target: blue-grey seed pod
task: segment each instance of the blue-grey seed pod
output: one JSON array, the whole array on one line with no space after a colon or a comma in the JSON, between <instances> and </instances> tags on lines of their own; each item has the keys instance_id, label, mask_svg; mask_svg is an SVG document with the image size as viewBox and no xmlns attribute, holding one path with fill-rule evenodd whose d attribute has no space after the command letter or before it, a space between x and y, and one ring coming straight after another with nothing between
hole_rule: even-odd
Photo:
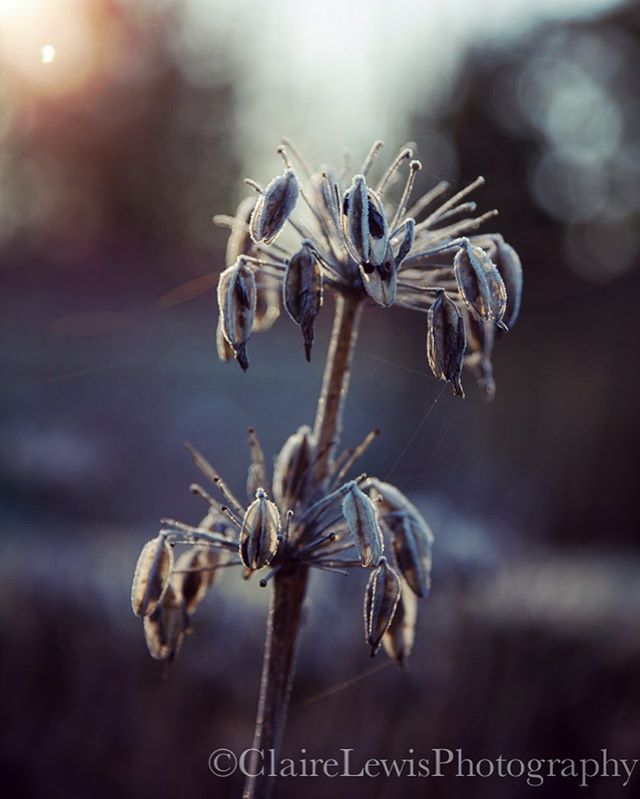
<instances>
[{"instance_id":1,"label":"blue-grey seed pod","mask_svg":"<svg viewBox=\"0 0 640 799\"><path fill-rule=\"evenodd\" d=\"M523 284L523 270L520 258L514 248L505 242L501 236L496 236L494 240L496 250L494 255L496 266L503 280L506 290L506 308L503 318L504 324L511 330L520 313Z\"/></svg>"},{"instance_id":2,"label":"blue-grey seed pod","mask_svg":"<svg viewBox=\"0 0 640 799\"><path fill-rule=\"evenodd\" d=\"M465 245L459 249L454 258L454 272L460 293L465 304L476 316L485 321L491 321L501 324L506 308L507 295L504 283L495 266L485 251L467 241Z\"/></svg>"},{"instance_id":3,"label":"blue-grey seed pod","mask_svg":"<svg viewBox=\"0 0 640 799\"><path fill-rule=\"evenodd\" d=\"M218 284L217 293L222 332L225 338L234 351L236 359L243 370L247 369L249 364L246 351L246 345L252 331L255 316L256 304L256 281L253 273L241 255L236 262L221 273Z\"/></svg>"},{"instance_id":4,"label":"blue-grey seed pod","mask_svg":"<svg viewBox=\"0 0 640 799\"><path fill-rule=\"evenodd\" d=\"M346 244L353 259L358 263L368 263L370 252L369 221L369 199L365 178L361 175L356 175L349 190L345 193L342 210L343 214L343 226Z\"/></svg>"},{"instance_id":5,"label":"blue-grey seed pod","mask_svg":"<svg viewBox=\"0 0 640 799\"><path fill-rule=\"evenodd\" d=\"M350 486L342 501L342 512L360 555L363 566L369 567L377 564L383 556L384 544L382 533L373 504L367 495L353 482Z\"/></svg>"},{"instance_id":6,"label":"blue-grey seed pod","mask_svg":"<svg viewBox=\"0 0 640 799\"><path fill-rule=\"evenodd\" d=\"M275 461L273 481L273 493L275 501L283 509L293 509L304 500L309 483L310 472L313 462L313 451L316 443L311 430L308 426L301 426L296 433L290 436L285 442Z\"/></svg>"},{"instance_id":7,"label":"blue-grey seed pod","mask_svg":"<svg viewBox=\"0 0 640 799\"><path fill-rule=\"evenodd\" d=\"M392 244L395 260L396 269L399 269L407 255L408 255L413 245L415 233L415 220L409 217L397 228L393 235Z\"/></svg>"},{"instance_id":8,"label":"blue-grey seed pod","mask_svg":"<svg viewBox=\"0 0 640 799\"><path fill-rule=\"evenodd\" d=\"M271 561L276 553L278 546L278 538L281 528L279 513L275 503L267 499L266 491L259 488L256 492L256 499L248 506L243 519L240 533L239 548L240 558L247 569L256 570L267 566Z\"/></svg>"},{"instance_id":9,"label":"blue-grey seed pod","mask_svg":"<svg viewBox=\"0 0 640 799\"><path fill-rule=\"evenodd\" d=\"M189 618L182 597L169 585L161 603L155 609L151 615L145 616L143 623L145 638L149 652L154 659L172 661L178 654L185 636L190 630Z\"/></svg>"},{"instance_id":10,"label":"blue-grey seed pod","mask_svg":"<svg viewBox=\"0 0 640 799\"><path fill-rule=\"evenodd\" d=\"M413 592L421 598L429 595L431 580L433 533L422 515L409 499L393 485L371 477L365 486L371 493L377 507L380 520L390 532L394 554L401 573Z\"/></svg>"},{"instance_id":11,"label":"blue-grey seed pod","mask_svg":"<svg viewBox=\"0 0 640 799\"><path fill-rule=\"evenodd\" d=\"M398 575L388 564L385 558L382 558L377 566L371 573L365 593L364 609L365 639L371 650L371 656L375 655L379 649L384 635L392 622L400 597L400 581Z\"/></svg>"},{"instance_id":12,"label":"blue-grey seed pod","mask_svg":"<svg viewBox=\"0 0 640 799\"><path fill-rule=\"evenodd\" d=\"M160 535L146 543L142 550L137 562L133 579L131 594L131 603L134 614L138 616L147 616L151 614L161 601L164 594L167 589L173 565L173 550L162 535Z\"/></svg>"},{"instance_id":13,"label":"blue-grey seed pod","mask_svg":"<svg viewBox=\"0 0 640 799\"><path fill-rule=\"evenodd\" d=\"M382 640L384 648L388 656L397 663L400 668L404 667L413 647L415 636L417 616L417 600L415 595L409 588L406 582L401 577L401 594L391 623Z\"/></svg>"},{"instance_id":14,"label":"blue-grey seed pod","mask_svg":"<svg viewBox=\"0 0 640 799\"><path fill-rule=\"evenodd\" d=\"M306 358L309 362L314 335L314 324L322 304L323 292L322 269L310 242L303 241L301 249L292 256L287 265L283 286L283 299L285 307L293 321L301 327L304 340Z\"/></svg>"},{"instance_id":15,"label":"blue-grey seed pod","mask_svg":"<svg viewBox=\"0 0 640 799\"><path fill-rule=\"evenodd\" d=\"M364 264L359 266L361 276L365 290L371 299L378 305L382 307L389 307L395 302L397 289L397 270L394 256L390 245L388 245L385 258L380 265Z\"/></svg>"},{"instance_id":16,"label":"blue-grey seed pod","mask_svg":"<svg viewBox=\"0 0 640 799\"><path fill-rule=\"evenodd\" d=\"M299 193L299 186L293 170L287 169L284 174L273 179L259 196L255 207L251 215L249 226L251 238L256 242L272 243L278 236L296 205Z\"/></svg>"},{"instance_id":17,"label":"blue-grey seed pod","mask_svg":"<svg viewBox=\"0 0 640 799\"><path fill-rule=\"evenodd\" d=\"M428 362L433 373L438 379L450 382L453 387L453 391L456 396L465 397L461 381L461 376L466 345L466 337L463 317L454 302L448 297L444 291L440 291L428 312L427 351Z\"/></svg>"},{"instance_id":18,"label":"blue-grey seed pod","mask_svg":"<svg viewBox=\"0 0 640 799\"><path fill-rule=\"evenodd\" d=\"M374 266L381 266L387 257L388 243L388 230L386 217L382 202L373 190L368 189L368 224L369 246L369 255L368 262Z\"/></svg>"}]
</instances>

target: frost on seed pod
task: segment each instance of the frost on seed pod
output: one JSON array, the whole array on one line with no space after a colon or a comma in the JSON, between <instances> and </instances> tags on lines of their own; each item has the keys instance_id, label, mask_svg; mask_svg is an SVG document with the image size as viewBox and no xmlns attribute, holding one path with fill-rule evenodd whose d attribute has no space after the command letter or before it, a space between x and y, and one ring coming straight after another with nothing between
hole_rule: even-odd
<instances>
[{"instance_id":1,"label":"frost on seed pod","mask_svg":"<svg viewBox=\"0 0 640 799\"><path fill-rule=\"evenodd\" d=\"M402 263L410 251L414 241L415 229L415 220L411 218L407 218L394 232L392 239L392 243L394 254L396 269L399 269Z\"/></svg>"},{"instance_id":2,"label":"frost on seed pod","mask_svg":"<svg viewBox=\"0 0 640 799\"><path fill-rule=\"evenodd\" d=\"M253 273L241 256L234 264L223 271L220 276L217 291L222 331L225 339L233 349L236 359L243 370L247 369L249 364L246 352L246 344L251 334L255 316L256 302L256 281Z\"/></svg>"},{"instance_id":3,"label":"frost on seed pod","mask_svg":"<svg viewBox=\"0 0 640 799\"><path fill-rule=\"evenodd\" d=\"M371 648L371 657L376 654L381 644L382 640L392 621L400 596L400 581L397 574L388 564L385 558L382 558L371 574L365 593L364 613L365 625L365 640Z\"/></svg>"},{"instance_id":4,"label":"frost on seed pod","mask_svg":"<svg viewBox=\"0 0 640 799\"><path fill-rule=\"evenodd\" d=\"M193 614L198 606L205 597L213 582L216 568L219 564L221 559L221 552L207 546L196 545L180 555L176 562L172 575L171 584L178 595L182 597L187 614Z\"/></svg>"},{"instance_id":5,"label":"frost on seed pod","mask_svg":"<svg viewBox=\"0 0 640 799\"><path fill-rule=\"evenodd\" d=\"M359 268L365 290L371 299L378 305L382 307L389 307L395 302L397 286L397 274L396 265L391 246L388 244L385 257L380 265L374 266L370 263L360 264Z\"/></svg>"},{"instance_id":6,"label":"frost on seed pod","mask_svg":"<svg viewBox=\"0 0 640 799\"><path fill-rule=\"evenodd\" d=\"M173 551L163 536L159 535L145 544L137 561L132 585L131 598L132 608L135 615L140 616L147 616L153 612L162 598L167 588L173 563Z\"/></svg>"},{"instance_id":7,"label":"frost on seed pod","mask_svg":"<svg viewBox=\"0 0 640 799\"><path fill-rule=\"evenodd\" d=\"M248 569L255 570L262 568L270 563L276 552L278 545L278 537L281 528L279 513L275 503L267 499L266 491L259 488L256 492L256 498L248 507L243 518L240 536L239 551L242 562Z\"/></svg>"},{"instance_id":8,"label":"frost on seed pod","mask_svg":"<svg viewBox=\"0 0 640 799\"><path fill-rule=\"evenodd\" d=\"M282 229L294 208L298 199L299 189L298 182L292 169L287 169L284 174L273 179L259 197L250 219L249 227L251 236L254 241L270 244L274 241Z\"/></svg>"},{"instance_id":9,"label":"frost on seed pod","mask_svg":"<svg viewBox=\"0 0 640 799\"><path fill-rule=\"evenodd\" d=\"M342 512L357 547L363 566L368 567L377 564L383 555L384 546L382 533L376 515L375 509L369 497L353 482L351 482L342 502Z\"/></svg>"},{"instance_id":10,"label":"frost on seed pod","mask_svg":"<svg viewBox=\"0 0 640 799\"><path fill-rule=\"evenodd\" d=\"M503 320L506 326L511 330L519 315L521 303L523 284L523 271L521 261L515 249L505 242L502 236L496 235L494 239L495 249L494 257L496 266L505 286L507 299Z\"/></svg>"},{"instance_id":11,"label":"frost on seed pod","mask_svg":"<svg viewBox=\"0 0 640 799\"><path fill-rule=\"evenodd\" d=\"M485 321L493 321L501 325L506 308L506 289L503 281L495 266L487 254L482 248L474 246L469 241L458 251L454 259L454 272L460 293L465 304L476 316Z\"/></svg>"},{"instance_id":12,"label":"frost on seed pod","mask_svg":"<svg viewBox=\"0 0 640 799\"><path fill-rule=\"evenodd\" d=\"M152 614L144 618L143 623L145 638L149 652L154 659L172 661L179 653L184 637L190 630L188 615L182 597L169 585L161 603L157 606Z\"/></svg>"},{"instance_id":13,"label":"frost on seed pod","mask_svg":"<svg viewBox=\"0 0 640 799\"><path fill-rule=\"evenodd\" d=\"M287 266L284 279L283 294L285 308L295 323L300 325L303 333L306 359L310 360L311 349L314 336L314 324L322 303L323 286L321 268L310 242L303 241L301 249L291 257Z\"/></svg>"},{"instance_id":14,"label":"frost on seed pod","mask_svg":"<svg viewBox=\"0 0 640 799\"><path fill-rule=\"evenodd\" d=\"M352 186L345 194L343 202L343 229L346 243L352 258L358 263L368 263L370 250L369 231L369 201L366 183L363 175L356 175L353 179Z\"/></svg>"},{"instance_id":15,"label":"frost on seed pod","mask_svg":"<svg viewBox=\"0 0 640 799\"><path fill-rule=\"evenodd\" d=\"M454 302L448 297L444 291L440 291L428 312L427 351L428 362L433 373L438 379L450 382L453 387L453 391L456 396L465 397L461 381L461 376L466 345L466 337L463 317Z\"/></svg>"},{"instance_id":16,"label":"frost on seed pod","mask_svg":"<svg viewBox=\"0 0 640 799\"><path fill-rule=\"evenodd\" d=\"M298 431L287 439L276 459L274 467L273 489L274 499L280 507L293 509L304 500L306 495L313 458L313 449L315 442L311 429L307 426L301 426Z\"/></svg>"},{"instance_id":17,"label":"frost on seed pod","mask_svg":"<svg viewBox=\"0 0 640 799\"><path fill-rule=\"evenodd\" d=\"M401 593L392 621L382 640L384 648L388 656L403 668L412 650L415 638L417 615L417 598L409 589L405 581L401 579Z\"/></svg>"},{"instance_id":18,"label":"frost on seed pod","mask_svg":"<svg viewBox=\"0 0 640 799\"><path fill-rule=\"evenodd\" d=\"M414 593L420 597L427 597L430 591L432 558L433 533L422 515L406 496L394 486L373 478L368 481L367 488L371 490L378 509L380 519L391 535L393 549L398 566L404 578Z\"/></svg>"}]
</instances>

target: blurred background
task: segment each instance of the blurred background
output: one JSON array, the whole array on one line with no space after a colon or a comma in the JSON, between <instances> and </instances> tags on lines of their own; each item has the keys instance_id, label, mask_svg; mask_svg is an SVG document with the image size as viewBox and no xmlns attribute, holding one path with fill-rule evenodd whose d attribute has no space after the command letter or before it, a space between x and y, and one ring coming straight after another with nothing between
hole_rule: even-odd
<instances>
[{"instance_id":1,"label":"blurred background","mask_svg":"<svg viewBox=\"0 0 640 799\"><path fill-rule=\"evenodd\" d=\"M272 456L296 426L312 421L331 315L324 309L312 364L304 362L299 332L283 317L268 334L252 338L249 374L216 360L213 279L224 265L225 233L211 224L213 212L232 212L244 193L243 176L265 182L282 168L274 149L285 134L316 164L339 161L347 145L358 163L376 137L387 139L387 154L411 138L423 163L418 189L448 178L456 189L482 173L481 209L500 208L497 228L522 256L526 278L523 314L513 333L499 341L495 359L498 393L493 404L483 404L469 376L466 401L455 400L427 372L424 317L407 313L366 311L347 408L346 443L354 443L377 425L383 432L362 467L401 486L423 510L436 535L433 594L420 608L418 639L408 675L385 663L374 673L361 635L363 577L321 574L313 580L285 751L330 758L339 747L353 747L366 759L448 746L475 757L590 757L606 746L612 756L634 758L640 754L640 566L637 489L639 380L637 351L640 290L640 10L637 4L584 0L495 0L306 2L290 0L0 0L0 274L2 278L0 428L1 519L0 771L12 797L112 797L239 796L242 779L219 780L207 772L207 755L218 746L242 749L251 743L268 593L224 573L195 619L196 631L169 672L150 658L127 599L135 558L165 514L196 523L203 510L187 489L195 474L181 444L187 438L202 450L240 493L247 467L246 427L254 424ZM586 790L563 779L530 789L521 780L282 781L278 795L412 797L618 796L620 783L598 779Z\"/></svg>"}]
</instances>

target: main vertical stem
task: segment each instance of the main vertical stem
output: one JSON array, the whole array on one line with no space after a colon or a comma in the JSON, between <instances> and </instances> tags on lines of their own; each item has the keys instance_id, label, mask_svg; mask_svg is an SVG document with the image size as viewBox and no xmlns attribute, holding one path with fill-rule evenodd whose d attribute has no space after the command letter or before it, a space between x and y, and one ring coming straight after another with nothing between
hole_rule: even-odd
<instances>
[{"instance_id":1,"label":"main vertical stem","mask_svg":"<svg viewBox=\"0 0 640 799\"><path fill-rule=\"evenodd\" d=\"M284 732L294 673L298 634L308 575L307 567L289 568L285 566L274 578L267 628L260 692L252 755L243 793L243 799L270 799L276 778L258 772L269 770L271 752L277 764ZM361 303L358 298L337 294L334 322L314 428L319 456L315 464L314 481L318 486L325 483L330 474L330 468L341 432L343 408L349 381L351 361L361 310Z\"/></svg>"}]
</instances>

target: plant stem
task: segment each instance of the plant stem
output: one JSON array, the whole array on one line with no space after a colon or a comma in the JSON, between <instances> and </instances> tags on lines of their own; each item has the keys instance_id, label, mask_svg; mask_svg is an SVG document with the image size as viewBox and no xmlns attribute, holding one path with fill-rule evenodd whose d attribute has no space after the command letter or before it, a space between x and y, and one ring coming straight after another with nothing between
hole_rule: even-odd
<instances>
[{"instance_id":1,"label":"plant stem","mask_svg":"<svg viewBox=\"0 0 640 799\"><path fill-rule=\"evenodd\" d=\"M336 310L320 397L318 403L314 428L319 456L314 475L316 483L320 485L326 481L341 435L344 404L349 384L352 355L357 336L362 304L360 297L336 293Z\"/></svg>"},{"instance_id":2,"label":"plant stem","mask_svg":"<svg viewBox=\"0 0 640 799\"><path fill-rule=\"evenodd\" d=\"M298 633L308 574L308 569L303 567L293 571L278 573L274 579L267 628L259 701L253 745L253 750L249 765L250 776L245 781L243 799L267 799L271 796L276 778L258 774L262 766L266 772L269 768L269 760L272 751L277 764L285 726L295 666Z\"/></svg>"},{"instance_id":3,"label":"plant stem","mask_svg":"<svg viewBox=\"0 0 640 799\"><path fill-rule=\"evenodd\" d=\"M285 567L274 576L268 621L258 708L249 773L244 788L243 799L270 799L276 778L257 774L263 765L268 769L271 751L277 764L284 732L295 667L298 634L309 569L305 566ZM314 430L320 455L315 467L314 480L318 487L326 483L342 428L342 414L349 381L351 360L361 313L361 302L359 298L337 293L334 322L316 416Z\"/></svg>"}]
</instances>

